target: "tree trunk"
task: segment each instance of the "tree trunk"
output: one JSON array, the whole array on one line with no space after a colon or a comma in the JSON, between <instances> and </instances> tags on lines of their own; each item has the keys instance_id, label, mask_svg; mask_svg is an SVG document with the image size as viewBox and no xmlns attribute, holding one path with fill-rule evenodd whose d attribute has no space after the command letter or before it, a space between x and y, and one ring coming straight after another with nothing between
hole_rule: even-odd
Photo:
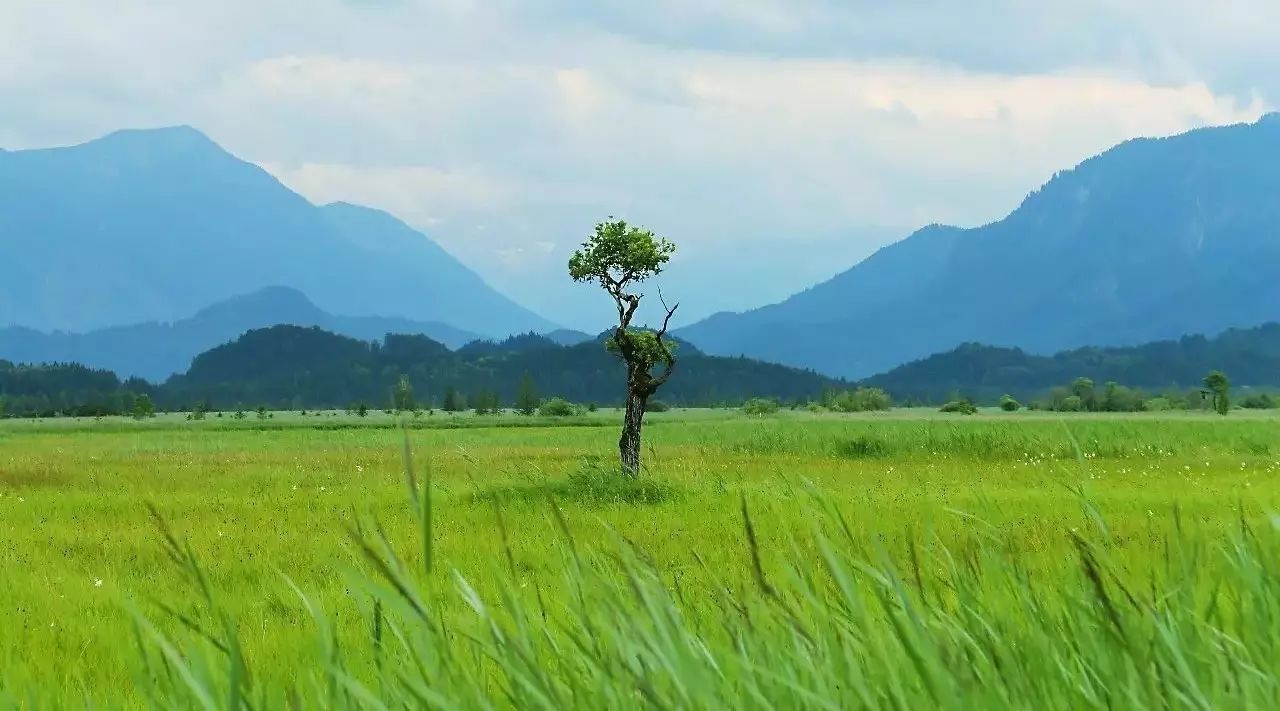
<instances>
[{"instance_id":1,"label":"tree trunk","mask_svg":"<svg viewBox=\"0 0 1280 711\"><path fill-rule=\"evenodd\" d=\"M647 397L629 391L628 395L624 422L619 442L620 460L623 474L632 478L638 477L640 472L640 455L642 423Z\"/></svg>"}]
</instances>

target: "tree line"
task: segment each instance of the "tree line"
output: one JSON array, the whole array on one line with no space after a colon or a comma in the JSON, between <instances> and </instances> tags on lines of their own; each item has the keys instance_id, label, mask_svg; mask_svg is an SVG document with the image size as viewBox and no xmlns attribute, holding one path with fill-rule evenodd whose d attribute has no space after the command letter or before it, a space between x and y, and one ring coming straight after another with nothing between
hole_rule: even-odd
<instances>
[{"instance_id":1,"label":"tree line","mask_svg":"<svg viewBox=\"0 0 1280 711\"><path fill-rule=\"evenodd\" d=\"M1017 349L970 343L901 366L865 380L863 384L884 388L906 403L938 403L954 399L959 395L979 403L995 404L1005 393L1023 402L1072 406L1070 387L1076 378L1087 378L1104 390L1106 382L1145 392L1144 400L1164 396L1170 408L1186 404L1188 393L1197 401L1205 374L1213 369L1228 373L1236 384L1261 389L1280 387L1280 324L1272 323L1246 329L1231 329L1211 338L1197 335L1127 347L1080 348L1049 355L1036 355ZM1115 391L1116 399L1135 399L1122 391Z\"/></svg>"},{"instance_id":2,"label":"tree line","mask_svg":"<svg viewBox=\"0 0 1280 711\"><path fill-rule=\"evenodd\" d=\"M137 397L145 394L156 409L170 411L231 411L264 407L269 410L344 409L360 404L376 410L396 408L397 389L407 384L419 409L476 410L487 412L518 407L530 388L542 398L559 397L570 402L611 407L626 404L625 368L617 356L606 351L603 339L566 347L532 333L497 342L479 342L454 351L422 335L388 335L382 341L367 342L312 328L277 326L245 332L240 338L196 356L187 372L157 384L135 378L124 381L110 372L72 364L20 365L0 361L0 415L25 416L131 414ZM685 342L674 344L681 356L679 374L663 390L663 402L671 406L737 406L750 397L767 396L786 401L815 398L826 389L845 387L844 382L808 371L748 359L707 356Z\"/></svg>"}]
</instances>

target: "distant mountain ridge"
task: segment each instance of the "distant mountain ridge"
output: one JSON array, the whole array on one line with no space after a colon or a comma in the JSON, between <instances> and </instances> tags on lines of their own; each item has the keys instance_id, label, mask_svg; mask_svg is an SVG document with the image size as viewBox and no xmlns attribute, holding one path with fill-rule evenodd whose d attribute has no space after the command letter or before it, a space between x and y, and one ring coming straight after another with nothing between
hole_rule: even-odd
<instances>
[{"instance_id":1,"label":"distant mountain ridge","mask_svg":"<svg viewBox=\"0 0 1280 711\"><path fill-rule=\"evenodd\" d=\"M1057 175L1003 220L971 230L933 225L883 249L846 272L782 302L740 314L718 314L677 332L710 353L738 354L860 378L970 341L1015 346L1041 354L1087 344L1124 345L1260 324L1280 317L1280 281L1274 274L1280 259L1280 144L1280 118L1272 114L1255 123L1200 129L1173 137L1130 140Z\"/></svg>"},{"instance_id":2,"label":"distant mountain ridge","mask_svg":"<svg viewBox=\"0 0 1280 711\"><path fill-rule=\"evenodd\" d=\"M137 376L158 382L187 369L195 355L232 340L249 330L283 324L321 327L346 336L366 341L380 340L388 333L423 334L451 348L457 348L480 337L476 334L438 322L417 322L402 318L367 316L360 317L332 315L323 311L298 290L277 286L234 297L202 309L190 317L167 323L154 322L115 327L84 333L53 332L45 333L20 327L0 328L0 359L23 363L73 362L127 376Z\"/></svg>"},{"instance_id":3,"label":"distant mountain ridge","mask_svg":"<svg viewBox=\"0 0 1280 711\"><path fill-rule=\"evenodd\" d=\"M1049 356L1033 355L1019 349L967 343L952 350L912 362L864 380L864 384L884 388L900 400L909 398L937 402L961 393L978 400L992 401L1006 393L1025 400L1080 377L1090 378L1099 386L1108 381L1153 392L1200 387L1203 377L1211 370L1224 370L1236 387L1280 388L1280 323L1270 323L1248 329L1230 329L1210 338L1197 335L1127 347L1087 347L1065 351Z\"/></svg>"},{"instance_id":4,"label":"distant mountain ridge","mask_svg":"<svg viewBox=\"0 0 1280 711\"><path fill-rule=\"evenodd\" d=\"M80 332L133 323L175 321L213 303L270 286L283 285L306 293L323 311L360 316L392 316L424 322L441 322L491 337L557 328L554 324L512 302L422 234L384 212L342 203L316 207L257 166L234 157L194 128L120 131L81 145L62 148L0 152L0 325Z\"/></svg>"}]
</instances>

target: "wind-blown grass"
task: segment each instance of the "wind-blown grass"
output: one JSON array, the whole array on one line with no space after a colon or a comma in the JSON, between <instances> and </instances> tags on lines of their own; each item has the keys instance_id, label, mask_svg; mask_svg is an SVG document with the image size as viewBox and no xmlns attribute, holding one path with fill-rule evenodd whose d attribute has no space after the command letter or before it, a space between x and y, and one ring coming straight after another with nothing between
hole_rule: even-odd
<instances>
[{"instance_id":1,"label":"wind-blown grass","mask_svg":"<svg viewBox=\"0 0 1280 711\"><path fill-rule=\"evenodd\" d=\"M648 472L635 485L607 477L618 435L612 426L412 428L413 478L405 475L401 433L382 426L319 430L277 415L279 430L188 422L0 424L0 704L210 706L252 705L439 706L1006 706L1271 706L1275 699L1274 529L1268 513L1280 509L1275 417L946 417L899 412L856 417L792 414L763 419L730 414L658 417L646 431ZM170 532L162 535L143 502L151 501Z\"/></svg>"},{"instance_id":2,"label":"wind-blown grass","mask_svg":"<svg viewBox=\"0 0 1280 711\"><path fill-rule=\"evenodd\" d=\"M523 591L513 568L489 599L455 571L452 591L432 586L400 557L376 521L350 532L361 566L348 574L353 604L366 611L369 635L362 649L341 649L334 640L329 612L292 585L311 616L320 653L317 664L287 688L255 685L233 626L206 588L196 560L163 529L173 558L197 585L214 631L204 630L183 650L143 620L142 655L148 696L160 706L195 705L210 708L274 707L284 703L329 707L534 708L948 708L1274 708L1280 699L1280 584L1271 565L1280 551L1274 523L1255 531L1242 517L1238 532L1215 544L1186 531L1176 513L1158 576L1135 581L1108 554L1116 544L1100 517L1092 530L1065 533L1074 550L1071 572L1053 580L1040 579L1024 566L1016 545L977 519L960 545L912 541L906 570L854 534L835 507L817 492L810 492L821 517L790 543L792 563L768 570L762 561L747 499L741 499L743 555L751 560L753 587L720 586L716 612L690 617L679 589L642 551L618 535L598 547L577 542L554 501L547 503L560 528L558 569L568 596L553 601ZM459 596L471 610L470 619L450 622L438 614L441 596ZM418 530L430 561L430 516L425 512ZM423 500L409 468L412 506ZM809 548L817 551L818 566L807 565Z\"/></svg>"}]
</instances>

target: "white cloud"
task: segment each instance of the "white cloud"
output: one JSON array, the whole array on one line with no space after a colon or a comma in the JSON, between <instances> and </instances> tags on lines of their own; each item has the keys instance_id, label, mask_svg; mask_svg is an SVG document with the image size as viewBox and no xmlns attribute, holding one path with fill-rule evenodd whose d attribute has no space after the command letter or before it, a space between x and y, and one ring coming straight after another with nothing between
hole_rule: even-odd
<instances>
[{"instance_id":1,"label":"white cloud","mask_svg":"<svg viewBox=\"0 0 1280 711\"><path fill-rule=\"evenodd\" d=\"M0 140L10 148L75 142L123 126L191 123L316 201L348 200L388 209L420 227L520 300L572 321L582 295L562 289L564 256L596 219L613 213L649 224L679 241L685 275L710 262L732 280L734 259L776 268L776 284L727 294L688 278L685 314L753 303L835 271L888 238L930 221L976 224L998 218L1049 175L1126 138L1254 118L1277 100L1277 50L1269 35L1280 9L1257 1L1207 9L1200 3L1104 0L1050 5L982 0L963 9L933 2L845 3L832 0L662 0L656 3L350 2L315 0L301 13L295 3L236 0L207 5L53 0L0 5Z\"/></svg>"}]
</instances>

